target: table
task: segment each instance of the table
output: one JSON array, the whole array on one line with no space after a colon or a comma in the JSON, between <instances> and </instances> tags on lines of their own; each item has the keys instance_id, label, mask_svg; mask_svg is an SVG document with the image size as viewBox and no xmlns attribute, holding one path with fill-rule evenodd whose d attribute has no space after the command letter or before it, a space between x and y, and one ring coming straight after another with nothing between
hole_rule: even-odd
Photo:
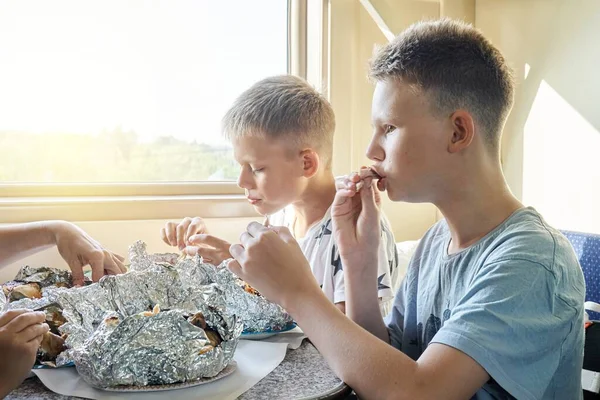
<instances>
[{"instance_id":1,"label":"table","mask_svg":"<svg viewBox=\"0 0 600 400\"><path fill-rule=\"evenodd\" d=\"M240 400L274 399L345 399L351 395L351 389L337 378L315 347L309 341L305 341L297 350L288 350L285 358L279 366L252 388L239 397ZM52 392L41 383L38 378L34 377L27 380L7 396L6 400L18 400L22 399L35 400L64 400L77 398L60 395Z\"/></svg>"}]
</instances>

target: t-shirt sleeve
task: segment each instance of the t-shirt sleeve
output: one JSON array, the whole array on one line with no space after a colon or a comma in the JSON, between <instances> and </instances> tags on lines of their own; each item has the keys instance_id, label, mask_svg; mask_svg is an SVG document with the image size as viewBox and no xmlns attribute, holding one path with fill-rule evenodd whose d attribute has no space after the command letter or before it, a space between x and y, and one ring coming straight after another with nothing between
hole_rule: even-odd
<instances>
[{"instance_id":1,"label":"t-shirt sleeve","mask_svg":"<svg viewBox=\"0 0 600 400\"><path fill-rule=\"evenodd\" d=\"M333 276L333 288L334 290L333 295L334 299L333 302L336 303L345 302L345 285L343 267L340 254L336 244L334 244L332 250L331 264Z\"/></svg>"},{"instance_id":2,"label":"t-shirt sleeve","mask_svg":"<svg viewBox=\"0 0 600 400\"><path fill-rule=\"evenodd\" d=\"M404 330L405 296L406 287L407 283L407 279L405 278L400 286L400 287L394 298L393 305L390 313L384 318L384 322L388 330L391 345L398 349L402 349L403 335Z\"/></svg>"},{"instance_id":3,"label":"t-shirt sleeve","mask_svg":"<svg viewBox=\"0 0 600 400\"><path fill-rule=\"evenodd\" d=\"M565 339L576 323L577 310L567 305L556 295L556 281L551 271L541 264L527 260L512 259L499 261L483 266L474 277L466 293L453 308L452 313L432 339L431 343L441 343L457 349L468 355L481 365L496 382L513 396L520 399L541 399L563 356L563 347Z\"/></svg>"},{"instance_id":4,"label":"t-shirt sleeve","mask_svg":"<svg viewBox=\"0 0 600 400\"><path fill-rule=\"evenodd\" d=\"M381 299L388 301L392 299L394 295L394 287L392 281L392 273L397 271L398 264L397 249L392 231L384 217L382 217L381 225L382 229L378 257L378 271L377 276L378 294Z\"/></svg>"}]
</instances>

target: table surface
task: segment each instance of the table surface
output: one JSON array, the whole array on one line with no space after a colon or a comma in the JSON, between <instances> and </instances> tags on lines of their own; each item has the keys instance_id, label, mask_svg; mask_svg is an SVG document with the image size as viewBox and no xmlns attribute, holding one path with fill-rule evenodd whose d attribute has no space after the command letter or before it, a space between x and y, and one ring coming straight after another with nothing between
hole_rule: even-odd
<instances>
[{"instance_id":1,"label":"table surface","mask_svg":"<svg viewBox=\"0 0 600 400\"><path fill-rule=\"evenodd\" d=\"M288 350L285 358L278 367L239 398L244 400L265 399L276 399L343 398L350 391L332 371L315 347L309 341L305 341L297 350ZM76 399L76 397L65 396L54 393L45 387L38 378L29 378L5 398L9 400L25 399L32 400L55 400Z\"/></svg>"}]
</instances>

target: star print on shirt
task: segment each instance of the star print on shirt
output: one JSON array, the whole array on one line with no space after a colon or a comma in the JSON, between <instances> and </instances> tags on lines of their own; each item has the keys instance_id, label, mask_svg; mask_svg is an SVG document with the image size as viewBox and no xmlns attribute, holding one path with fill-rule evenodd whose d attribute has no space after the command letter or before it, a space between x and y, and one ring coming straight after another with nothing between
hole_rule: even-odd
<instances>
[{"instance_id":1,"label":"star print on shirt","mask_svg":"<svg viewBox=\"0 0 600 400\"><path fill-rule=\"evenodd\" d=\"M385 274L383 274L378 277L378 290L389 289L390 289L390 287L382 283L382 281L385 276Z\"/></svg>"},{"instance_id":2,"label":"star print on shirt","mask_svg":"<svg viewBox=\"0 0 600 400\"><path fill-rule=\"evenodd\" d=\"M334 268L333 274L334 276L336 275L338 271L343 271L343 268L340 255L338 254L336 250L336 246L332 246L332 252L331 263Z\"/></svg>"},{"instance_id":3,"label":"star print on shirt","mask_svg":"<svg viewBox=\"0 0 600 400\"><path fill-rule=\"evenodd\" d=\"M316 239L322 239L324 235L325 236L333 234L332 233L331 229L329 228L331 224L331 220L330 220L325 224L323 225L320 231L315 238Z\"/></svg>"}]
</instances>

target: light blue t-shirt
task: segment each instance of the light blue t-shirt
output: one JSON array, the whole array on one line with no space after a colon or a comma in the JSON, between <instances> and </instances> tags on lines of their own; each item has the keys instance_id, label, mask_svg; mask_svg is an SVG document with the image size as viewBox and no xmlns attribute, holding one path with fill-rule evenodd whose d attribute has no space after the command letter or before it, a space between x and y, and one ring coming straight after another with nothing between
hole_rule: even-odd
<instances>
[{"instance_id":1,"label":"light blue t-shirt","mask_svg":"<svg viewBox=\"0 0 600 400\"><path fill-rule=\"evenodd\" d=\"M440 221L426 233L411 261L406 276L396 297L392 311L386 319L392 345L416 361L430 343L441 343L457 349L469 355L487 371L491 378L475 395L473 399L546 399L569 400L582 398L581 378L584 338L584 305L585 287L582 271L571 245L559 231L550 227L533 208L522 208L511 215L507 220L475 244L455 254L447 255L450 234L446 221Z\"/></svg>"}]
</instances>

